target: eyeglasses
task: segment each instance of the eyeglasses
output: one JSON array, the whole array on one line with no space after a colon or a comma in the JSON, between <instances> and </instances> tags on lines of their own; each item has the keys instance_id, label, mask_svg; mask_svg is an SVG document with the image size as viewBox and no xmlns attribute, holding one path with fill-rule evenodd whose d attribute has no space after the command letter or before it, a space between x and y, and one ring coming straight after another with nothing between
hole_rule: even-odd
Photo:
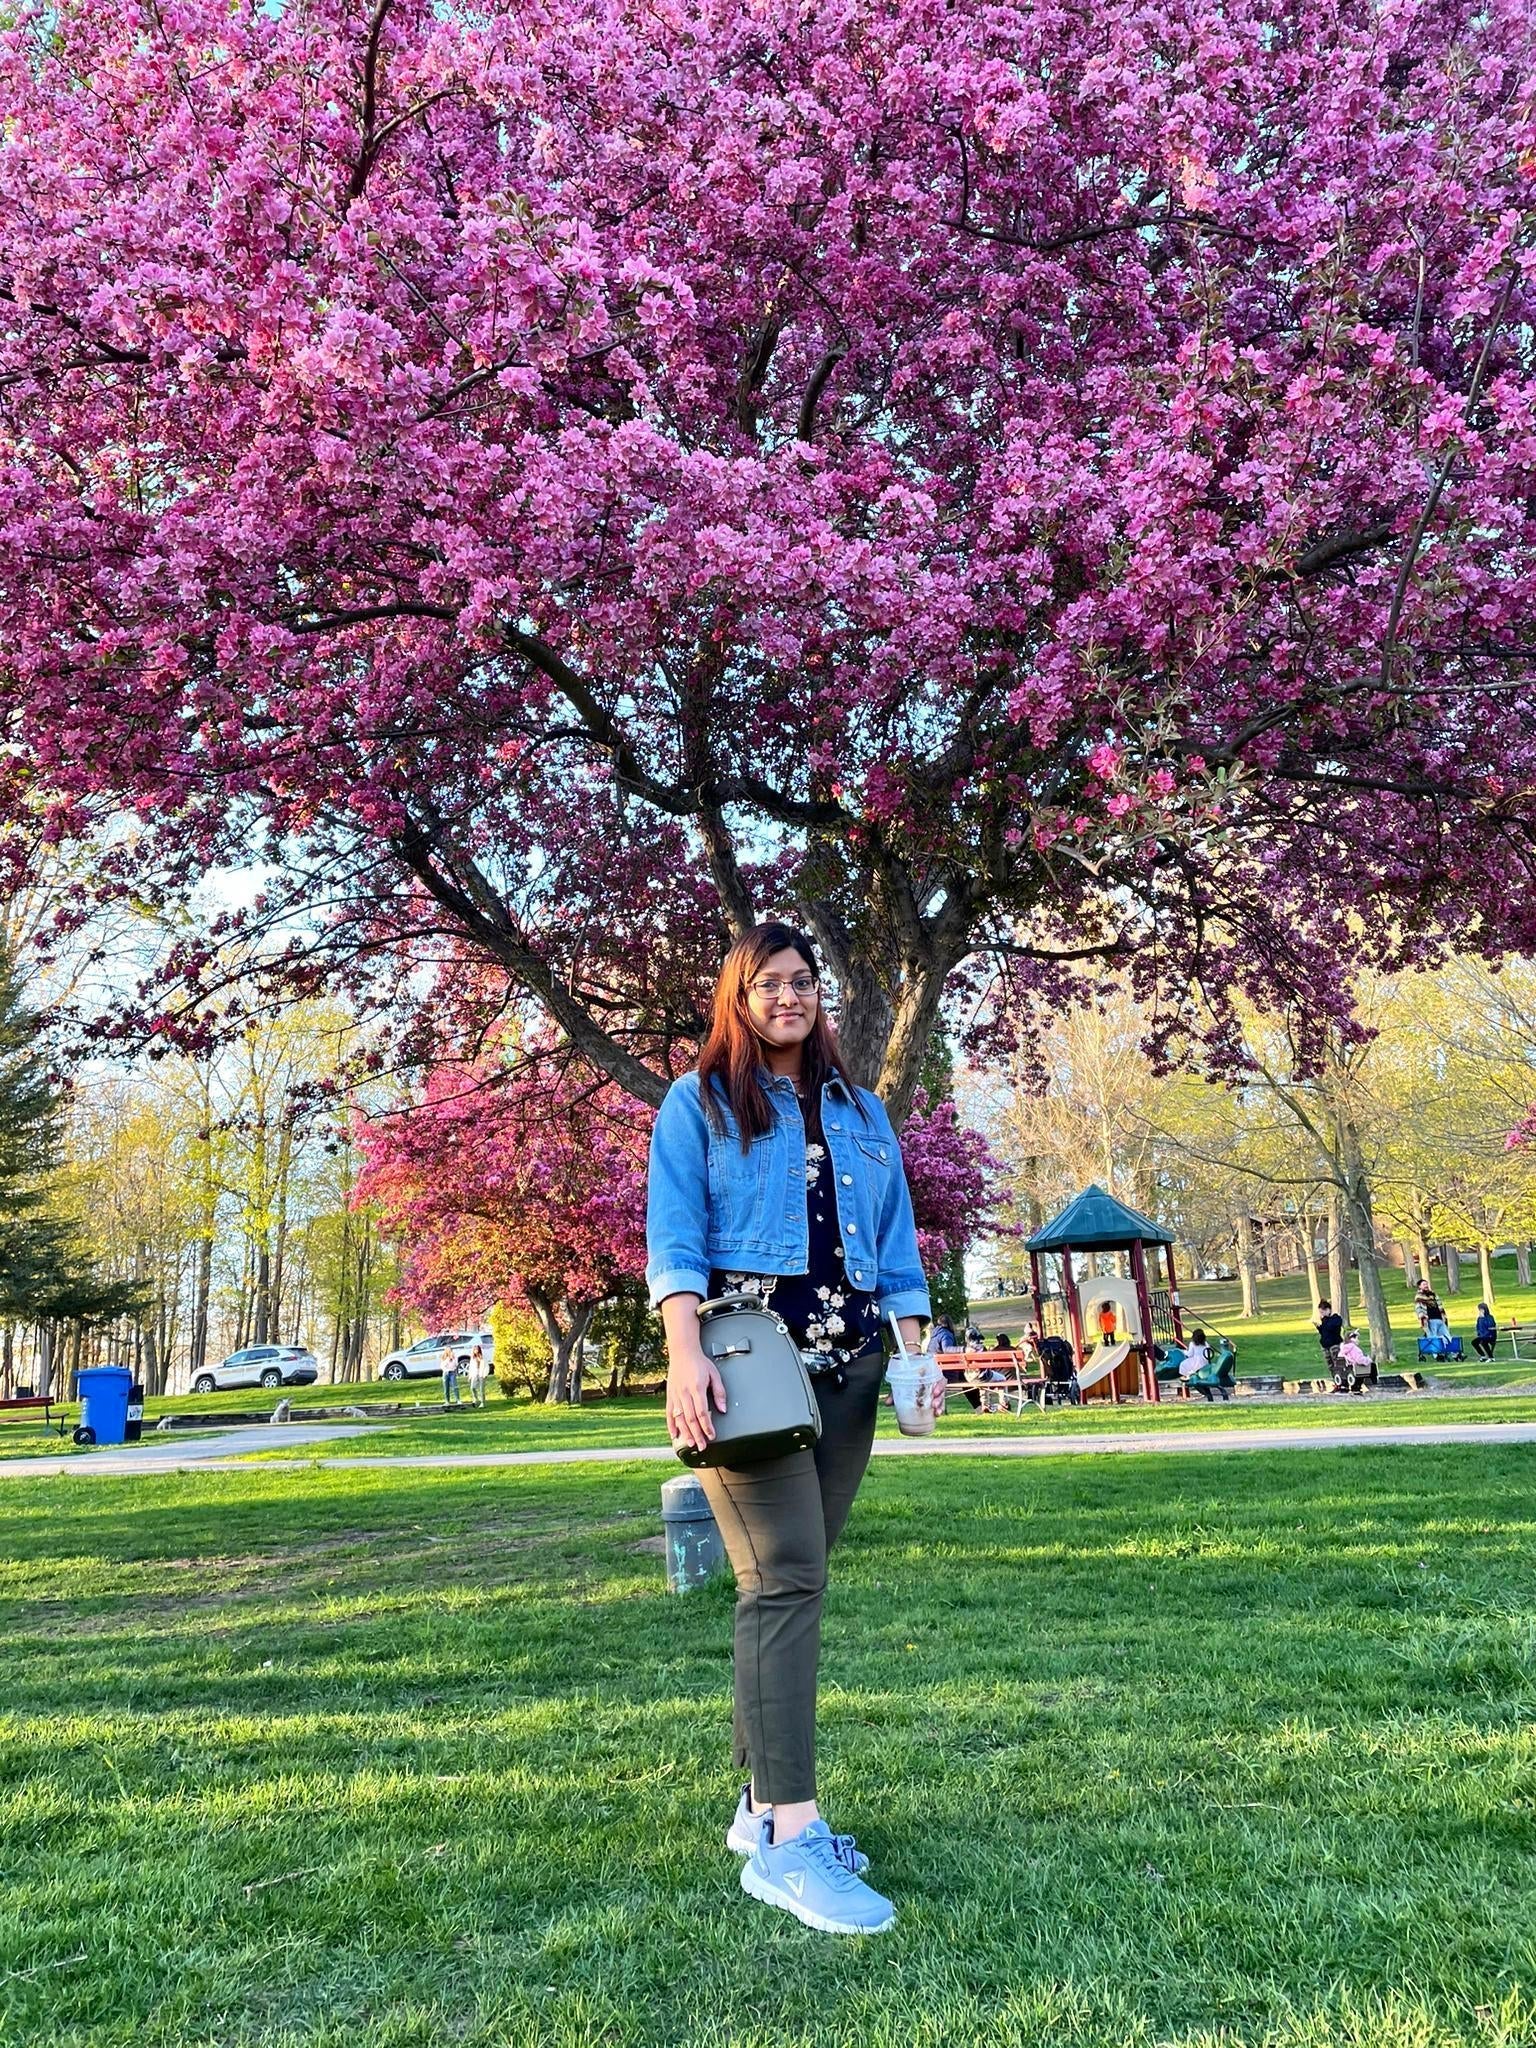
<instances>
[{"instance_id":1,"label":"eyeglasses","mask_svg":"<svg viewBox=\"0 0 1536 2048\"><path fill-rule=\"evenodd\" d=\"M786 981L776 976L769 976L757 979L750 984L750 992L764 1001L776 1000L786 988L792 989L797 997L804 999L816 993L818 986L817 978L809 973L801 973Z\"/></svg>"}]
</instances>

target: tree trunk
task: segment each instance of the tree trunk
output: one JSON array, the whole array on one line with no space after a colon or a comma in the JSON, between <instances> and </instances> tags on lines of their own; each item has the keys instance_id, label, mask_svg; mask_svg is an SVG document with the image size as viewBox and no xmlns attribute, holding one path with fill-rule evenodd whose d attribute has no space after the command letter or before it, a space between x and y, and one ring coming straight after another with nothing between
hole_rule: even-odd
<instances>
[{"instance_id":1,"label":"tree trunk","mask_svg":"<svg viewBox=\"0 0 1536 2048\"><path fill-rule=\"evenodd\" d=\"M267 1243L261 1242L256 1246L254 1306L252 1344L265 1345L272 1341L270 1320L271 1300L271 1253Z\"/></svg>"},{"instance_id":2,"label":"tree trunk","mask_svg":"<svg viewBox=\"0 0 1536 2048\"><path fill-rule=\"evenodd\" d=\"M1458 1248L1446 1242L1442 1247L1445 1271L1445 1290L1448 1295L1459 1295L1461 1286L1461 1256Z\"/></svg>"},{"instance_id":3,"label":"tree trunk","mask_svg":"<svg viewBox=\"0 0 1536 2048\"><path fill-rule=\"evenodd\" d=\"M1518 1282L1521 1287L1529 1287L1532 1283L1531 1247L1529 1241L1520 1240L1515 1244L1515 1252Z\"/></svg>"},{"instance_id":4,"label":"tree trunk","mask_svg":"<svg viewBox=\"0 0 1536 2048\"><path fill-rule=\"evenodd\" d=\"M1493 1275L1491 1261L1491 1246L1487 1243L1480 1240L1478 1250L1483 1299L1492 1309L1495 1301Z\"/></svg>"},{"instance_id":5,"label":"tree trunk","mask_svg":"<svg viewBox=\"0 0 1536 2048\"><path fill-rule=\"evenodd\" d=\"M530 1303L550 1345L551 1369L545 1396L546 1405L581 1399L579 1361L573 1382L572 1370L573 1353L580 1344L596 1310L597 1303L577 1305L559 1304L566 1312L567 1320L563 1328L554 1301L529 1291Z\"/></svg>"},{"instance_id":6,"label":"tree trunk","mask_svg":"<svg viewBox=\"0 0 1536 2048\"><path fill-rule=\"evenodd\" d=\"M1303 1265L1307 1281L1312 1316L1315 1321L1320 1311L1321 1289L1317 1274L1315 1244L1315 1219L1309 1214L1303 1218L1302 1249Z\"/></svg>"},{"instance_id":7,"label":"tree trunk","mask_svg":"<svg viewBox=\"0 0 1536 2048\"><path fill-rule=\"evenodd\" d=\"M1406 1291L1411 1295L1415 1292L1421 1275L1412 1245L1405 1240L1401 1244Z\"/></svg>"},{"instance_id":8,"label":"tree trunk","mask_svg":"<svg viewBox=\"0 0 1536 2048\"><path fill-rule=\"evenodd\" d=\"M1431 1271L1432 1261L1429 1246L1421 1232L1413 1241L1413 1247L1419 1280L1428 1280L1432 1278Z\"/></svg>"},{"instance_id":9,"label":"tree trunk","mask_svg":"<svg viewBox=\"0 0 1536 2048\"><path fill-rule=\"evenodd\" d=\"M883 1102L898 1133L910 1112L921 1065L933 1032L938 1025L946 978L953 963L947 959L941 964L936 961L905 981L896 1002L891 1030L875 1080L867 1083L860 1073L854 1076L863 1085L872 1086Z\"/></svg>"},{"instance_id":10,"label":"tree trunk","mask_svg":"<svg viewBox=\"0 0 1536 2048\"><path fill-rule=\"evenodd\" d=\"M1342 1114L1335 1119L1339 1156L1347 1181L1344 1193L1345 1221L1358 1265L1361 1301L1369 1331L1372 1355L1378 1363L1395 1360L1395 1350L1376 1253L1372 1201L1359 1131L1350 1117Z\"/></svg>"},{"instance_id":11,"label":"tree trunk","mask_svg":"<svg viewBox=\"0 0 1536 2048\"><path fill-rule=\"evenodd\" d=\"M1236 1233L1236 1256L1241 1293L1240 1320L1250 1320L1260 1315L1255 1260L1254 1230L1251 1217L1244 1212L1237 1218Z\"/></svg>"},{"instance_id":12,"label":"tree trunk","mask_svg":"<svg viewBox=\"0 0 1536 2048\"><path fill-rule=\"evenodd\" d=\"M51 1325L45 1322L39 1325L37 1354L38 1360L35 1393L45 1396L51 1394L53 1369L54 1333Z\"/></svg>"},{"instance_id":13,"label":"tree trunk","mask_svg":"<svg viewBox=\"0 0 1536 2048\"><path fill-rule=\"evenodd\" d=\"M1329 1280L1328 1300L1342 1314L1348 1314L1348 1262L1345 1245L1344 1210L1343 1196L1336 1184L1330 1184L1327 1194L1326 1214L1327 1230L1327 1253Z\"/></svg>"}]
</instances>

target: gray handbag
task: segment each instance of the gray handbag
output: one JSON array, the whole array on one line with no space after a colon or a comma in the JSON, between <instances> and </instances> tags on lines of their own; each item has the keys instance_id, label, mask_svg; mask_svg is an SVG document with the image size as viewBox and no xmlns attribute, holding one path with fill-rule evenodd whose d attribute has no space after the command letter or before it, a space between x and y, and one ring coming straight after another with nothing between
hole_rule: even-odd
<instances>
[{"instance_id":1,"label":"gray handbag","mask_svg":"<svg viewBox=\"0 0 1536 2048\"><path fill-rule=\"evenodd\" d=\"M701 1346L716 1365L725 1389L725 1409L711 1412L716 1436L702 1451L684 1443L673 1446L686 1466L749 1465L813 1446L821 1434L820 1412L804 1362L783 1321L755 1297L737 1293L702 1302L698 1310Z\"/></svg>"}]
</instances>

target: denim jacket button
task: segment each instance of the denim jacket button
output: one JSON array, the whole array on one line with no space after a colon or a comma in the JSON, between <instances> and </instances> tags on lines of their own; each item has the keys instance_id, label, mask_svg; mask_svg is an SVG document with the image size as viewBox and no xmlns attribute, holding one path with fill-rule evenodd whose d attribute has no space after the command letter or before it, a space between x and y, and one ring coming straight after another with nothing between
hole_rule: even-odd
<instances>
[{"instance_id":1,"label":"denim jacket button","mask_svg":"<svg viewBox=\"0 0 1536 2048\"><path fill-rule=\"evenodd\" d=\"M856 1223L850 1221L846 1226L846 1232L849 1236L856 1234L857 1230Z\"/></svg>"},{"instance_id":2,"label":"denim jacket button","mask_svg":"<svg viewBox=\"0 0 1536 2048\"><path fill-rule=\"evenodd\" d=\"M841 1183L846 1186L853 1185L853 1179L852 1175L844 1173L841 1177Z\"/></svg>"}]
</instances>

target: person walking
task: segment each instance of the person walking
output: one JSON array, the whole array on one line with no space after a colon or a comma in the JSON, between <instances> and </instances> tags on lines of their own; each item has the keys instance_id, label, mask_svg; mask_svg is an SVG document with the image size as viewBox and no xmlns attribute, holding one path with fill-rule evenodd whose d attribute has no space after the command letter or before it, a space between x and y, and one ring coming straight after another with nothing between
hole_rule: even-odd
<instances>
[{"instance_id":1,"label":"person walking","mask_svg":"<svg viewBox=\"0 0 1536 2048\"><path fill-rule=\"evenodd\" d=\"M482 1345L478 1340L471 1349L468 1367L468 1375L472 1404L480 1409L486 1406L486 1386L490 1370Z\"/></svg>"},{"instance_id":2,"label":"person walking","mask_svg":"<svg viewBox=\"0 0 1536 2048\"><path fill-rule=\"evenodd\" d=\"M818 1807L816 1765L817 1671L828 1553L845 1524L870 1454L883 1369L882 1320L897 1318L905 1348L916 1353L929 1304L900 1148L880 1099L853 1084L823 1003L813 944L791 925L769 921L733 944L721 968L697 1070L674 1081L658 1113L651 1143L647 1203L647 1290L664 1323L667 1353L666 1418L672 1441L702 1450L711 1442L724 1387L699 1338L700 1301L728 1292L751 1292L780 1316L807 1357L823 1430L814 1448L758 1463L698 1468L738 1583L734 1633L734 1760L749 1773L725 1842L743 1857L742 1889L814 1928L833 1933L879 1933L894 1924L895 1907L863 1878L869 1862L849 1835L834 1834Z\"/></svg>"}]
</instances>

